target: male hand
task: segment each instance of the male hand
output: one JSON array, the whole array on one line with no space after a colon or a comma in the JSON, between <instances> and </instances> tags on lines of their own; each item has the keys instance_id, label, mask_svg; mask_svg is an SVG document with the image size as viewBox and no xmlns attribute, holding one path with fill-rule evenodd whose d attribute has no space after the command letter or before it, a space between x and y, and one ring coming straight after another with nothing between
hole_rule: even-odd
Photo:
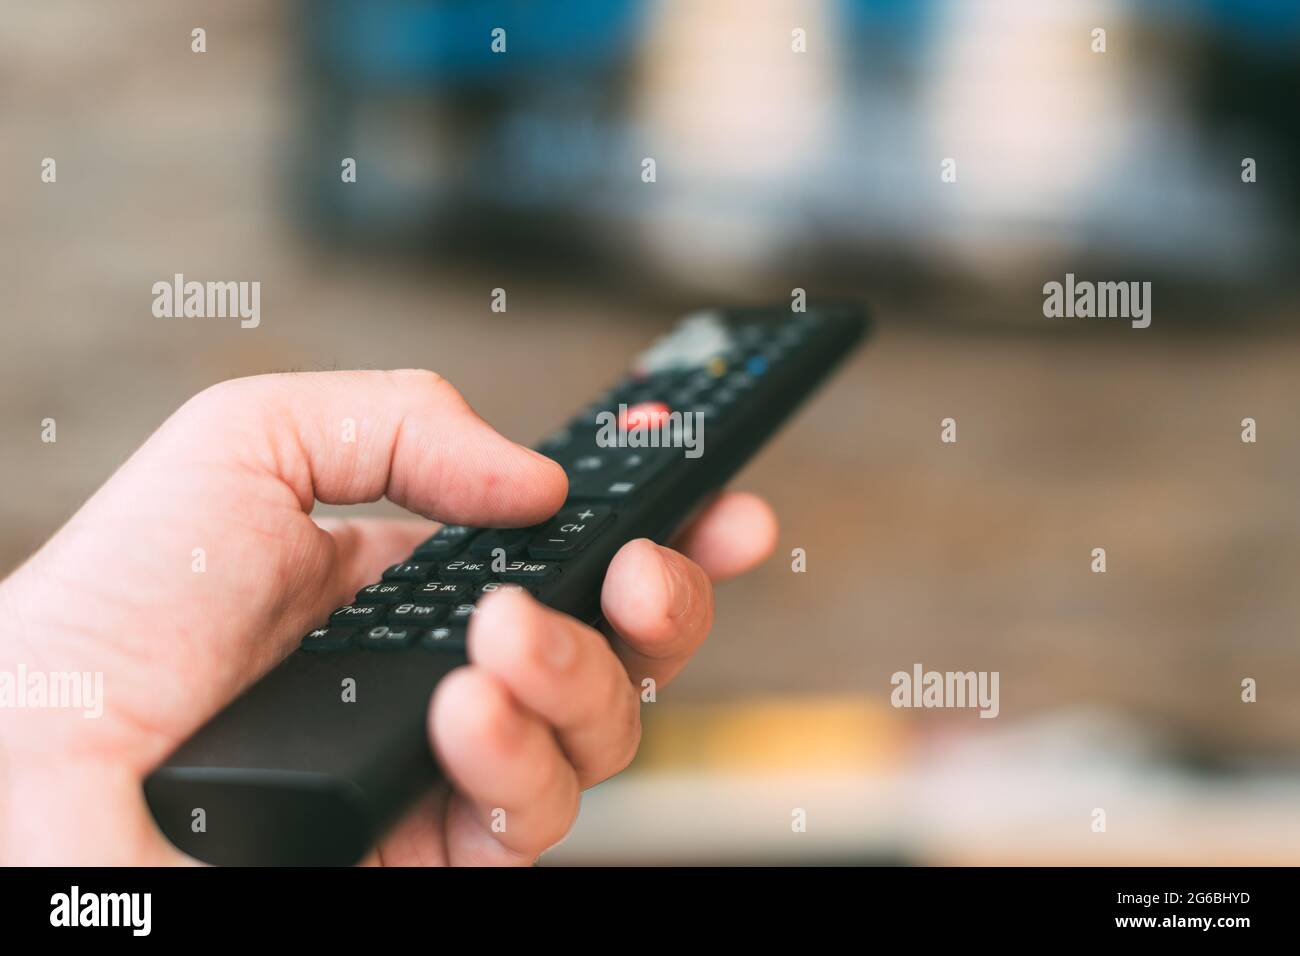
<instances>
[{"instance_id":1,"label":"male hand","mask_svg":"<svg viewBox=\"0 0 1300 956\"><path fill-rule=\"evenodd\" d=\"M272 375L227 382L202 392L168 420L45 546L0 586L0 672L103 672L104 706L97 720L75 710L0 709L0 858L4 863L163 864L188 861L158 831L142 797L141 782L180 742L292 650L305 632L434 531L428 522L383 520L313 521L314 503L349 504L387 498L427 519L484 526L525 526L542 521L562 505L568 484L560 466L492 431L444 379L424 371ZM649 676L661 687L682 668L709 632L714 607L710 581L736 575L763 560L775 546L776 524L770 508L754 496L729 492L716 499L681 535L676 552L642 539L625 544L609 567L602 593L603 611L616 636L612 644L593 629L517 593L494 594L474 616L468 643L470 663L440 681L429 707L430 744L451 782L420 803L385 838L369 862L404 865L527 864L562 837L575 819L581 791L625 768L639 743L639 682ZM509 832L492 832L492 809L506 809ZM342 440L346 419L355 421L355 441Z\"/></svg>"}]
</instances>

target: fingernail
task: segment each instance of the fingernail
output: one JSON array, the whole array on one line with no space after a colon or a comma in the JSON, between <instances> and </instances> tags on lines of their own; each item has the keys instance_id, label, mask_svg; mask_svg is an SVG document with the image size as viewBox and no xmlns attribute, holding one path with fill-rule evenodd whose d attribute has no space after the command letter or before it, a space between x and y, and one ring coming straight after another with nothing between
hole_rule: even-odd
<instances>
[{"instance_id":1,"label":"fingernail","mask_svg":"<svg viewBox=\"0 0 1300 956\"><path fill-rule=\"evenodd\" d=\"M546 665L555 672L566 672L576 659L577 653L577 644L574 636L561 622L549 620L541 638L541 654Z\"/></svg>"},{"instance_id":2,"label":"fingernail","mask_svg":"<svg viewBox=\"0 0 1300 956\"><path fill-rule=\"evenodd\" d=\"M665 547L658 546L659 557L664 573L665 584L668 591L669 615L675 620L686 613L690 603L691 592L690 583L678 563Z\"/></svg>"}]
</instances>

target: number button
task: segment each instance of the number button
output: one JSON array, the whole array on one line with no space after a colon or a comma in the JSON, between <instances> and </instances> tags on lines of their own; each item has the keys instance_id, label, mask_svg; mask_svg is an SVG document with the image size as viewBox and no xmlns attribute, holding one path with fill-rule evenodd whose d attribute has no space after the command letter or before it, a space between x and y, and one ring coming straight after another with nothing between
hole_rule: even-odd
<instances>
[{"instance_id":1,"label":"number button","mask_svg":"<svg viewBox=\"0 0 1300 956\"><path fill-rule=\"evenodd\" d=\"M371 604L367 605L346 605L339 608L332 613L329 618L330 624L337 624L374 625L382 623L386 610L385 606L378 604Z\"/></svg>"},{"instance_id":2,"label":"number button","mask_svg":"<svg viewBox=\"0 0 1300 956\"><path fill-rule=\"evenodd\" d=\"M477 560L458 560L442 564L439 569L439 577L451 581L474 581L488 576L489 568L487 561Z\"/></svg>"},{"instance_id":3,"label":"number button","mask_svg":"<svg viewBox=\"0 0 1300 956\"><path fill-rule=\"evenodd\" d=\"M546 579L559 572L557 564L547 562L518 560L509 563L499 576L503 581L530 584L536 583Z\"/></svg>"},{"instance_id":4,"label":"number button","mask_svg":"<svg viewBox=\"0 0 1300 956\"><path fill-rule=\"evenodd\" d=\"M466 626L476 609L476 605L469 603L462 603L451 608L448 624Z\"/></svg>"},{"instance_id":5,"label":"number button","mask_svg":"<svg viewBox=\"0 0 1300 956\"><path fill-rule=\"evenodd\" d=\"M440 623L447 614L446 606L441 604L429 604L403 603L392 607L389 617L389 622L393 624L414 624L428 626Z\"/></svg>"},{"instance_id":6,"label":"number button","mask_svg":"<svg viewBox=\"0 0 1300 956\"><path fill-rule=\"evenodd\" d=\"M354 599L355 604L384 604L397 603L405 599L408 595L410 586L399 582L384 582L370 585L360 590Z\"/></svg>"},{"instance_id":7,"label":"number button","mask_svg":"<svg viewBox=\"0 0 1300 956\"><path fill-rule=\"evenodd\" d=\"M374 650L392 650L405 648L410 645L416 633L414 628L410 626L381 626L371 627L363 633L359 642L361 647Z\"/></svg>"},{"instance_id":8,"label":"number button","mask_svg":"<svg viewBox=\"0 0 1300 956\"><path fill-rule=\"evenodd\" d=\"M455 603L463 600L468 591L468 585L462 583L452 582L433 581L420 586L415 591L412 596L422 602L446 604Z\"/></svg>"},{"instance_id":9,"label":"number button","mask_svg":"<svg viewBox=\"0 0 1300 956\"><path fill-rule=\"evenodd\" d=\"M528 590L522 585L517 583L503 582L489 582L480 586L475 596L476 600L496 591L515 591L520 592Z\"/></svg>"},{"instance_id":10,"label":"number button","mask_svg":"<svg viewBox=\"0 0 1300 956\"><path fill-rule=\"evenodd\" d=\"M420 582L425 580L433 570L435 566L432 562L404 562L394 565L385 570L382 576L384 581L403 581Z\"/></svg>"}]
</instances>

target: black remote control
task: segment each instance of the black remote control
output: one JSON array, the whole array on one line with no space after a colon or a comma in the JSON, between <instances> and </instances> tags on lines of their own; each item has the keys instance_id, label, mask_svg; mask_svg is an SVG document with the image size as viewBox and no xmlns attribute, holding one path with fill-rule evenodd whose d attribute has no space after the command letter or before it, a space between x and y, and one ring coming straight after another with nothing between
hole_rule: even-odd
<instances>
[{"instance_id":1,"label":"black remote control","mask_svg":"<svg viewBox=\"0 0 1300 956\"><path fill-rule=\"evenodd\" d=\"M569 499L549 522L527 529L444 527L304 638L300 648L200 729L144 781L146 799L163 833L194 858L217 864L326 865L358 862L398 814L440 778L427 736L427 710L434 685L450 670L465 663L466 628L479 596L502 587L524 587L545 604L593 624L600 624L600 592L607 566L623 543L641 536L665 543L691 513L734 474L862 337L868 325L860 311L846 306L809 307L807 311L744 309L696 313L639 357L631 373L538 448L565 468L570 480ZM341 689L346 678L355 681L356 699L346 703Z\"/></svg>"}]
</instances>

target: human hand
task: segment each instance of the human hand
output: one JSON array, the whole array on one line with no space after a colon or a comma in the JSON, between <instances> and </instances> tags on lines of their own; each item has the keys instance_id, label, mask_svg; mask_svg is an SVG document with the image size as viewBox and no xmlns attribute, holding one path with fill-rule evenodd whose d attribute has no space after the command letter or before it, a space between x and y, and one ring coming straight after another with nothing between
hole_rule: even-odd
<instances>
[{"instance_id":1,"label":"human hand","mask_svg":"<svg viewBox=\"0 0 1300 956\"><path fill-rule=\"evenodd\" d=\"M165 864L188 860L159 833L144 802L140 783L180 742L291 651L307 630L434 531L427 522L367 519L316 522L310 514L315 502L350 504L387 498L429 519L483 526L527 526L547 518L564 500L568 483L559 465L493 432L446 381L428 371L274 374L224 383L199 394L169 419L45 546L0 585L0 674L88 672L103 674L102 716L88 720L81 710L0 709L0 860L6 863ZM625 544L609 567L601 602L615 640L520 594L496 593L476 611L469 635L469 664L440 681L430 705L430 742L451 784L434 791L394 827L368 861L395 864L527 864L564 835L575 819L581 791L623 769L638 748L640 681L649 676L661 687L683 667L710 630L713 608L711 584L760 563L774 547L777 527L770 507L754 496L732 492L718 497L679 537L680 553L640 539ZM510 816L509 833L493 833L490 813L499 806ZM347 419L355 421L355 442L341 437Z\"/></svg>"}]
</instances>

